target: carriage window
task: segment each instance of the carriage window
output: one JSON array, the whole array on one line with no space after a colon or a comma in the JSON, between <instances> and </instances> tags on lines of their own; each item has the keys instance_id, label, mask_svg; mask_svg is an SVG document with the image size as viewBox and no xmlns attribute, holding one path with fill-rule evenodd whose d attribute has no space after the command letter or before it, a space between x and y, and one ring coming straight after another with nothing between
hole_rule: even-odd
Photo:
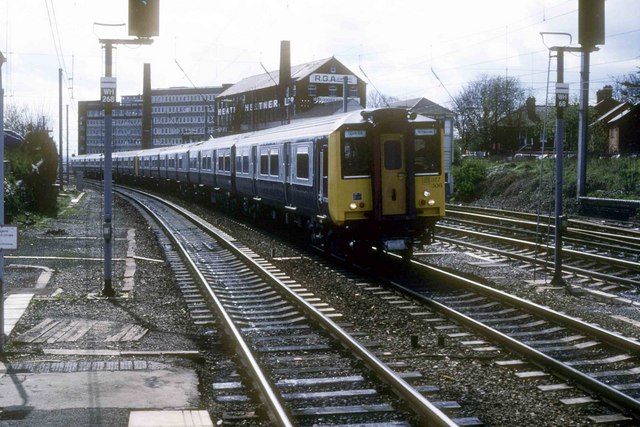
<instances>
[{"instance_id":1,"label":"carriage window","mask_svg":"<svg viewBox=\"0 0 640 427\"><path fill-rule=\"evenodd\" d=\"M224 158L223 156L219 156L218 159L218 171L224 170Z\"/></svg>"},{"instance_id":2,"label":"carriage window","mask_svg":"<svg viewBox=\"0 0 640 427\"><path fill-rule=\"evenodd\" d=\"M269 162L269 158L268 151L262 151L260 157L260 174L263 175L267 175L269 174L268 170Z\"/></svg>"},{"instance_id":3,"label":"carriage window","mask_svg":"<svg viewBox=\"0 0 640 427\"><path fill-rule=\"evenodd\" d=\"M231 171L230 156L229 154L225 154L224 159L224 170L228 172Z\"/></svg>"},{"instance_id":4,"label":"carriage window","mask_svg":"<svg viewBox=\"0 0 640 427\"><path fill-rule=\"evenodd\" d=\"M269 175L274 176L279 176L279 158L278 151L276 150L271 150L269 154L270 168Z\"/></svg>"},{"instance_id":5,"label":"carriage window","mask_svg":"<svg viewBox=\"0 0 640 427\"><path fill-rule=\"evenodd\" d=\"M206 156L202 157L201 158L201 169L207 170L210 169L210 157Z\"/></svg>"},{"instance_id":6,"label":"carriage window","mask_svg":"<svg viewBox=\"0 0 640 427\"><path fill-rule=\"evenodd\" d=\"M249 172L249 157L247 153L244 153L242 157L242 169L244 173L248 174Z\"/></svg>"},{"instance_id":7,"label":"carriage window","mask_svg":"<svg viewBox=\"0 0 640 427\"><path fill-rule=\"evenodd\" d=\"M441 154L440 139L436 134L422 139L415 139L415 173L440 174L442 169L441 160Z\"/></svg>"},{"instance_id":8,"label":"carriage window","mask_svg":"<svg viewBox=\"0 0 640 427\"><path fill-rule=\"evenodd\" d=\"M296 177L300 179L309 179L309 147L296 147Z\"/></svg>"},{"instance_id":9,"label":"carriage window","mask_svg":"<svg viewBox=\"0 0 640 427\"><path fill-rule=\"evenodd\" d=\"M402 152L403 146L400 140L390 140L384 142L384 165L385 169L390 170L396 170L402 168Z\"/></svg>"},{"instance_id":10,"label":"carriage window","mask_svg":"<svg viewBox=\"0 0 640 427\"><path fill-rule=\"evenodd\" d=\"M352 176L359 176L363 177L370 176L371 172L371 160L372 156L371 149L366 138L345 138L345 139L342 145L342 173L344 177Z\"/></svg>"}]
</instances>

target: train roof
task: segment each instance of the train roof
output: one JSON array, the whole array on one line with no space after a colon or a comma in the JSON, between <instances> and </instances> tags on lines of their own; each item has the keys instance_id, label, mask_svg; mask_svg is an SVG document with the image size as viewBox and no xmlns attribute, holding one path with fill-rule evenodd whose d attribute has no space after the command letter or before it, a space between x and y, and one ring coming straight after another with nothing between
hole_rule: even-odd
<instances>
[{"instance_id":1,"label":"train roof","mask_svg":"<svg viewBox=\"0 0 640 427\"><path fill-rule=\"evenodd\" d=\"M138 156L150 156L164 154L169 154L194 150L225 148L235 145L242 146L256 143L309 140L329 135L344 125L355 124L364 124L370 122L379 122L408 117L408 110L400 108L380 108L354 111L335 115L293 120L288 124L267 129L247 133L237 134L174 146L156 147L151 149L122 152L118 152L118 157L137 155ZM435 120L422 116L410 117L411 122L434 122Z\"/></svg>"},{"instance_id":2,"label":"train roof","mask_svg":"<svg viewBox=\"0 0 640 427\"><path fill-rule=\"evenodd\" d=\"M296 120L292 120L290 124L253 132L233 135L212 139L205 143L201 148L216 148L234 145L241 146L255 143L283 141L293 141L305 139L311 139L328 135L344 125L353 124L363 124L371 120L381 120L391 116L399 117L408 115L406 109L390 108L359 110L341 114ZM434 122L434 120L425 117L419 116L412 120L418 122Z\"/></svg>"}]
</instances>

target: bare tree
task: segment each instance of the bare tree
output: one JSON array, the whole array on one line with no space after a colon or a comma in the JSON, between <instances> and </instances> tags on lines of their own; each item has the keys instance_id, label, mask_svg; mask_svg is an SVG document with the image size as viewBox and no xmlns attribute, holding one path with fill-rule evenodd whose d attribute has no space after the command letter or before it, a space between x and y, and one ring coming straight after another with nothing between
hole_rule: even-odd
<instances>
[{"instance_id":1,"label":"bare tree","mask_svg":"<svg viewBox=\"0 0 640 427\"><path fill-rule=\"evenodd\" d=\"M14 131L24 136L30 132L45 130L46 126L46 117L42 109L38 112L25 105L11 104L7 104L5 110L4 125L5 129Z\"/></svg>"},{"instance_id":2,"label":"bare tree","mask_svg":"<svg viewBox=\"0 0 640 427\"><path fill-rule=\"evenodd\" d=\"M615 98L620 101L624 101L633 104L640 102L640 69L634 73L631 73L614 78L614 88Z\"/></svg>"},{"instance_id":3,"label":"bare tree","mask_svg":"<svg viewBox=\"0 0 640 427\"><path fill-rule=\"evenodd\" d=\"M458 95L454 97L456 117L454 124L461 138L461 143L463 150L474 149L472 150L495 151L499 150L498 125L501 120L508 119L512 113L523 106L525 102L525 92L518 78L498 76L490 76L485 74L466 85Z\"/></svg>"},{"instance_id":4,"label":"bare tree","mask_svg":"<svg viewBox=\"0 0 640 427\"><path fill-rule=\"evenodd\" d=\"M388 107L390 103L398 101L398 98L391 96L385 95L379 92L374 90L370 90L367 95L367 108L373 108Z\"/></svg>"}]
</instances>

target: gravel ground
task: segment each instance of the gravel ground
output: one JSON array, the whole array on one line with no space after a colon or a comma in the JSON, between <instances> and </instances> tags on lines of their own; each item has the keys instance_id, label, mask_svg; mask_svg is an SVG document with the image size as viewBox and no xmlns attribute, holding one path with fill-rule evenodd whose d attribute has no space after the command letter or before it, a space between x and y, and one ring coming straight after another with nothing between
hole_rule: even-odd
<instances>
[{"instance_id":1,"label":"gravel ground","mask_svg":"<svg viewBox=\"0 0 640 427\"><path fill-rule=\"evenodd\" d=\"M519 425L524 426L593 425L588 416L615 412L608 407L598 404L568 407L558 399L586 395L577 389L559 392L542 392L536 386L563 382L556 378L532 379L526 380L516 377L515 370L495 365L498 360L519 359L518 355L503 351L478 352L462 344L460 339L444 338L444 345L439 345L439 337L446 333L396 308L371 291L367 291L355 284L363 280L348 274L337 273L312 257L308 263L286 258L299 255L299 250L264 230L278 228L269 226L238 226L236 222L201 210L199 214L211 216L212 223L228 232L266 258L275 253L272 263L305 286L343 315L343 320L353 324L355 330L366 333L362 340L380 343L378 351L393 354L388 360L403 360L414 370L422 372L427 383L439 386L441 390L433 400L454 400L462 405L462 413L456 412L454 416L478 416L486 425L503 426ZM501 261L491 268L477 266L479 258L435 244L426 249L433 254L423 257L434 265L462 272L484 283L614 330L624 335L638 338L640 331L636 326L611 318L614 313L640 321L640 314L636 308L622 305L610 305L586 296L578 297L567 295L564 290L525 284L525 280L532 280L534 276L530 266ZM411 335L417 335L420 348L412 348ZM472 335L461 339L467 342L483 338ZM527 366L524 370L539 370L534 366ZM539 271L535 278L542 278Z\"/></svg>"},{"instance_id":2,"label":"gravel ground","mask_svg":"<svg viewBox=\"0 0 640 427\"><path fill-rule=\"evenodd\" d=\"M6 261L7 281L10 285L8 293L21 291L23 284L33 286L33 280L25 280L24 271L13 268L13 264L46 266L54 271L50 281L35 299L12 333L10 351L37 351L39 347L19 342L19 336L46 318L79 318L137 324L149 329L143 340L110 344L105 347L123 350L133 349L192 350L197 349L195 338L197 333L185 315L186 308L179 291L175 286L171 271L163 260L163 253L148 225L129 204L116 199L114 206L115 241L113 255L113 287L119 292L121 279L124 275L128 230L135 230L135 256L144 257L136 260L136 280L133 292L113 299L101 298L101 292L104 284L102 254L100 195L89 190L76 206L71 206L61 213L57 219L48 219L28 227L20 227L20 241L18 250L9 254ZM78 348L93 348L99 344L91 340L82 340L75 343ZM68 343L47 344L47 348L65 347ZM25 274L32 274L35 270L31 269Z\"/></svg>"},{"instance_id":3,"label":"gravel ground","mask_svg":"<svg viewBox=\"0 0 640 427\"><path fill-rule=\"evenodd\" d=\"M477 416L488 426L523 426L592 425L587 415L606 413L610 410L601 405L567 407L559 402L559 398L584 395L578 390L544 393L535 388L540 384L562 382L556 379L518 379L512 369L497 366L494 361L519 358L505 351L476 352L456 339L446 337L442 343L443 331L400 310L363 286L355 286L364 279L327 268L325 262L312 257L303 262L285 257L299 255L298 249L267 231L278 227L240 226L233 220L198 207L199 213L208 216L210 221L231 234L266 258L275 253L272 263L313 292L343 315L343 321L353 323L353 330L365 333L363 340L378 342L377 352L390 354L384 360L402 360L425 377L420 384L432 384L441 387L434 400L455 400L463 406L454 416ZM136 254L149 260L137 260L136 287L130 297L108 300L98 297L102 284L102 264L98 261L71 261L7 259L7 283L23 283L34 280L33 272L9 267L11 263L44 265L56 270L48 287L31 306L12 334L9 351L27 352L18 359L38 359L37 347L18 343L13 339L48 317L79 317L137 323L149 328L149 332L140 342L111 344L109 348L180 350L202 350L204 362L196 366L201 382L202 404L215 414L219 411L208 386L214 379L216 370L233 373L234 368L223 354L216 335L191 325L170 268L162 262L163 254L152 230L129 205L117 199L114 207L117 239L114 258L125 258L127 229L136 229ZM433 244L428 261L437 265L465 272L505 291L516 292L521 296L637 338L640 334L638 328L611 318L611 314L620 314L640 321L638 310L627 306L611 306L588 297L569 296L562 291L525 285L524 279L532 279L530 267L501 262L496 268L483 268L473 264L477 259L465 253L452 253L451 249ZM20 249L14 254L38 256L72 254L101 258L100 210L89 206L100 206L99 195L89 191L78 206L67 209L59 218L20 230ZM117 261L115 265L115 276L122 277L125 262ZM411 343L411 335L417 336L419 347L414 348ZM88 341L78 345L93 348L98 344ZM9 285L8 293L16 291L20 285ZM464 340L483 339L469 335ZM53 298L50 294L57 289L62 289Z\"/></svg>"}]
</instances>

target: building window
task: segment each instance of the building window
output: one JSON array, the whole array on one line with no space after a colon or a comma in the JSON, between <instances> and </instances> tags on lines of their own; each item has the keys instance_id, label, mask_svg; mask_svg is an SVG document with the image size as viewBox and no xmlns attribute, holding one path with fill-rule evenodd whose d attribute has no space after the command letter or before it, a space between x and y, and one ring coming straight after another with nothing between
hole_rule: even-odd
<instances>
[{"instance_id":1,"label":"building window","mask_svg":"<svg viewBox=\"0 0 640 427\"><path fill-rule=\"evenodd\" d=\"M332 85L330 86L329 87L329 96L336 97L337 95L337 86L333 85Z\"/></svg>"},{"instance_id":2,"label":"building window","mask_svg":"<svg viewBox=\"0 0 640 427\"><path fill-rule=\"evenodd\" d=\"M309 85L308 84L308 88L307 92L308 96L312 97L316 97L317 95L317 89L316 85L311 85L313 84Z\"/></svg>"},{"instance_id":3,"label":"building window","mask_svg":"<svg viewBox=\"0 0 640 427\"><path fill-rule=\"evenodd\" d=\"M332 65L330 69L330 72L333 74L335 74L337 70L336 71L336 66L334 65Z\"/></svg>"}]
</instances>

